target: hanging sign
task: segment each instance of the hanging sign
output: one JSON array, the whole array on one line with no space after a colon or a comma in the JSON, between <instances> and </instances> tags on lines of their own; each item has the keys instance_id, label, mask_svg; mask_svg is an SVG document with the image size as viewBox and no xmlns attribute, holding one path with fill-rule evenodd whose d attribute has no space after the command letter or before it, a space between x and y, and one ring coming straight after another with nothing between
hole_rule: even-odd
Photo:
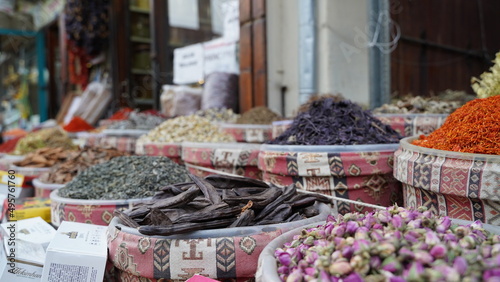
<instances>
[{"instance_id":1,"label":"hanging sign","mask_svg":"<svg viewBox=\"0 0 500 282\"><path fill-rule=\"evenodd\" d=\"M173 82L176 84L186 84L195 83L200 81L204 79L204 75L203 68L204 64L203 49L203 44L196 44L174 49L174 77Z\"/></svg>"}]
</instances>

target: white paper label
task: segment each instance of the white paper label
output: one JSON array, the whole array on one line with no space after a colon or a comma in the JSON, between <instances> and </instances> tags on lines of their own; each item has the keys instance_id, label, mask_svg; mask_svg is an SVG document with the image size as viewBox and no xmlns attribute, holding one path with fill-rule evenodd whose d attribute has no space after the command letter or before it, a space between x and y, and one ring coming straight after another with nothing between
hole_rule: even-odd
<instances>
[{"instance_id":1,"label":"white paper label","mask_svg":"<svg viewBox=\"0 0 500 282\"><path fill-rule=\"evenodd\" d=\"M173 80L175 84L184 84L195 83L204 79L203 66L204 66L203 45L201 44L194 44L186 47L174 49L174 80Z\"/></svg>"}]
</instances>

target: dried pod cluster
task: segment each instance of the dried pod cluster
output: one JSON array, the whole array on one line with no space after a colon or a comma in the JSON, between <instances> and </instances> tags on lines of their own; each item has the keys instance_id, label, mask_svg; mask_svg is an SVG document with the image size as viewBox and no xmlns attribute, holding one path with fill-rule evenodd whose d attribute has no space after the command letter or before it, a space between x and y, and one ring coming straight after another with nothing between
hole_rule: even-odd
<instances>
[{"instance_id":1,"label":"dried pod cluster","mask_svg":"<svg viewBox=\"0 0 500 282\"><path fill-rule=\"evenodd\" d=\"M89 167L98 164L106 162L115 157L129 155L128 153L120 151L116 149L107 149L95 147L85 147L63 162L56 165L48 172L40 176L40 180L45 183L64 184L72 180L77 175Z\"/></svg>"},{"instance_id":2,"label":"dried pod cluster","mask_svg":"<svg viewBox=\"0 0 500 282\"><path fill-rule=\"evenodd\" d=\"M51 167L68 159L77 154L77 150L67 150L61 147L55 148L46 147L46 148L39 149L31 153L27 154L23 160L13 163L14 165L22 167L35 167L40 168L47 167Z\"/></svg>"},{"instance_id":3,"label":"dried pod cluster","mask_svg":"<svg viewBox=\"0 0 500 282\"><path fill-rule=\"evenodd\" d=\"M153 197L151 201L135 205L132 209L122 212L116 211L115 215L119 217L124 225L138 229L140 233L148 235L168 235L208 229L273 224L299 220L317 215L319 211L314 205L316 201L330 203L328 198L319 194L306 194L298 193L294 185L282 188L253 179L218 175L210 175L203 179L190 174L191 182L170 185L165 187Z\"/></svg>"}]
</instances>

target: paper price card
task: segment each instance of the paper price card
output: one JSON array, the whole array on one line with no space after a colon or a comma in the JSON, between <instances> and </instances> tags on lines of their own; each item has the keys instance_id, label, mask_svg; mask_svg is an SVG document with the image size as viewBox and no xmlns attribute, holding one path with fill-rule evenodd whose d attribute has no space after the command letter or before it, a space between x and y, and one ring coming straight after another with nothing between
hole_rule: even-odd
<instances>
[{"instance_id":1,"label":"paper price card","mask_svg":"<svg viewBox=\"0 0 500 282\"><path fill-rule=\"evenodd\" d=\"M24 175L18 174L12 174L7 171L0 171L0 184L1 184L9 186L22 187L22 186L24 182Z\"/></svg>"}]
</instances>

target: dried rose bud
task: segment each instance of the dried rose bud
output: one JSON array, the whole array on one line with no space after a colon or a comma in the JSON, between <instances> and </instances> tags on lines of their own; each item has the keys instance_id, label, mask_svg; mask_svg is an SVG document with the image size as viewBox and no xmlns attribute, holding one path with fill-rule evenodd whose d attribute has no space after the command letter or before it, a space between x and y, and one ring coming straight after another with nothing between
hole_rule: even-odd
<instances>
[{"instance_id":1,"label":"dried rose bud","mask_svg":"<svg viewBox=\"0 0 500 282\"><path fill-rule=\"evenodd\" d=\"M436 234L437 233L431 232L427 232L426 235L425 239L425 243L431 246L435 245L441 242L439 238Z\"/></svg>"},{"instance_id":2,"label":"dried rose bud","mask_svg":"<svg viewBox=\"0 0 500 282\"><path fill-rule=\"evenodd\" d=\"M409 260L414 258L415 256L414 252L413 252L409 249L405 247L403 247L399 249L398 253L401 259L404 260Z\"/></svg>"},{"instance_id":3,"label":"dried rose bud","mask_svg":"<svg viewBox=\"0 0 500 282\"><path fill-rule=\"evenodd\" d=\"M401 270L402 268L402 266L398 259L394 256L389 256L391 257L387 257L382 263L382 269L390 272L395 273Z\"/></svg>"},{"instance_id":4,"label":"dried rose bud","mask_svg":"<svg viewBox=\"0 0 500 282\"><path fill-rule=\"evenodd\" d=\"M380 257L376 256L372 256L370 259L370 266L375 269L378 269L381 265L382 261L381 261Z\"/></svg>"},{"instance_id":5,"label":"dried rose bud","mask_svg":"<svg viewBox=\"0 0 500 282\"><path fill-rule=\"evenodd\" d=\"M391 224L396 228L398 229L402 227L403 226L403 222L404 222L401 216L397 215L394 215L391 220Z\"/></svg>"},{"instance_id":6,"label":"dried rose bud","mask_svg":"<svg viewBox=\"0 0 500 282\"><path fill-rule=\"evenodd\" d=\"M359 224L357 222L353 221L348 221L346 225L346 229L345 231L350 234L354 234L359 227Z\"/></svg>"},{"instance_id":7,"label":"dried rose bud","mask_svg":"<svg viewBox=\"0 0 500 282\"><path fill-rule=\"evenodd\" d=\"M368 239L369 237L369 229L363 225L356 230L354 237L357 240L364 239Z\"/></svg>"},{"instance_id":8,"label":"dried rose bud","mask_svg":"<svg viewBox=\"0 0 500 282\"><path fill-rule=\"evenodd\" d=\"M299 282L303 280L304 273L303 275L302 270L297 268L297 269L292 270L292 272L291 272L286 280L288 282Z\"/></svg>"},{"instance_id":9,"label":"dried rose bud","mask_svg":"<svg viewBox=\"0 0 500 282\"><path fill-rule=\"evenodd\" d=\"M349 262L345 261L338 261L332 263L329 268L329 272L333 275L338 275L343 276L349 274L351 271L352 273L352 268Z\"/></svg>"},{"instance_id":10,"label":"dried rose bud","mask_svg":"<svg viewBox=\"0 0 500 282\"><path fill-rule=\"evenodd\" d=\"M430 253L434 258L441 258L445 257L445 256L447 252L446 246L445 246L442 244L436 244L431 248Z\"/></svg>"},{"instance_id":11,"label":"dried rose bud","mask_svg":"<svg viewBox=\"0 0 500 282\"><path fill-rule=\"evenodd\" d=\"M385 258L393 254L396 250L394 245L386 242L383 242L375 248L379 255L383 258Z\"/></svg>"},{"instance_id":12,"label":"dried rose bud","mask_svg":"<svg viewBox=\"0 0 500 282\"><path fill-rule=\"evenodd\" d=\"M413 281L423 281L422 276L424 272L424 268L422 264L419 262L413 262L409 268L408 274L407 275L407 279Z\"/></svg>"},{"instance_id":13,"label":"dried rose bud","mask_svg":"<svg viewBox=\"0 0 500 282\"><path fill-rule=\"evenodd\" d=\"M457 270L457 271L460 275L464 275L466 273L468 266L467 261L462 257L456 257L453 263L453 268Z\"/></svg>"},{"instance_id":14,"label":"dried rose bud","mask_svg":"<svg viewBox=\"0 0 500 282\"><path fill-rule=\"evenodd\" d=\"M351 274L344 278L343 281L344 282L362 282L364 281L360 275L356 273L351 273Z\"/></svg>"},{"instance_id":15,"label":"dried rose bud","mask_svg":"<svg viewBox=\"0 0 500 282\"><path fill-rule=\"evenodd\" d=\"M448 217L443 217L442 219L438 221L438 223L436 227L436 232L440 233L444 233L450 228L451 224L451 219Z\"/></svg>"},{"instance_id":16,"label":"dried rose bud","mask_svg":"<svg viewBox=\"0 0 500 282\"><path fill-rule=\"evenodd\" d=\"M433 258L428 252L422 251L416 251L415 254L415 260L420 263L423 264L428 264L432 263L433 259Z\"/></svg>"},{"instance_id":17,"label":"dried rose bud","mask_svg":"<svg viewBox=\"0 0 500 282\"><path fill-rule=\"evenodd\" d=\"M459 245L463 248L470 249L474 249L476 246L476 242L472 236L468 235L459 240Z\"/></svg>"}]
</instances>

